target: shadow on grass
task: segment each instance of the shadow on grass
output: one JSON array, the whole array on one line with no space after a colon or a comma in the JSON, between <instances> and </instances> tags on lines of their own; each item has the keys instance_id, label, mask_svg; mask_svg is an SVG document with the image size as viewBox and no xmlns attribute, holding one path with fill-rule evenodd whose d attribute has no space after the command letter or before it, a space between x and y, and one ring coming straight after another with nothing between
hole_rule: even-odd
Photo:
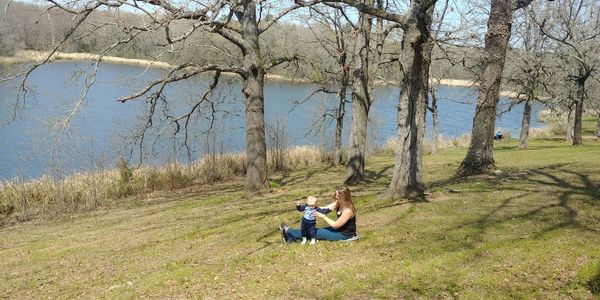
<instances>
[{"instance_id":1,"label":"shadow on grass","mask_svg":"<svg viewBox=\"0 0 600 300\"><path fill-rule=\"evenodd\" d=\"M390 164L384 167L380 170L376 172L369 170L365 170L365 183L377 183L379 179L385 178L389 178L389 175L385 174L388 170L392 169L395 166Z\"/></svg>"},{"instance_id":2,"label":"shadow on grass","mask_svg":"<svg viewBox=\"0 0 600 300\"><path fill-rule=\"evenodd\" d=\"M555 149L569 147L565 145L548 145L546 144L542 145L530 144L525 148L519 148L518 146L510 147L506 147L501 150L506 150L511 151L509 150L522 151L535 151L542 150ZM497 149L495 148L495 150L499 150Z\"/></svg>"},{"instance_id":3,"label":"shadow on grass","mask_svg":"<svg viewBox=\"0 0 600 300\"><path fill-rule=\"evenodd\" d=\"M538 140L545 141L558 142L566 142L566 141L565 137L555 136L551 137L539 137L535 139Z\"/></svg>"},{"instance_id":4,"label":"shadow on grass","mask_svg":"<svg viewBox=\"0 0 600 300\"><path fill-rule=\"evenodd\" d=\"M482 241L487 229L500 224L510 222L531 220L538 216L542 219L545 211L560 208L561 212L552 214L553 218L551 223L541 230L533 233L536 239L542 238L546 234L564 228L571 228L586 231L600 233L600 229L596 226L591 226L579 218L579 210L575 208L576 202L596 205L600 205L600 186L590 180L589 176L566 168L567 164L556 164L541 168L532 169L517 173L504 173L498 176L478 177L489 184L489 188L475 191L473 193L489 193L493 191L512 191L521 193L506 198L500 204L476 220L459 225L456 229L470 227L475 227L478 231L477 236L479 241ZM502 211L509 208L514 201L538 193L538 189L533 190L516 186L510 186L510 180L506 179L511 179L518 183L543 187L544 190L558 195L558 203L553 201L535 208L515 214L509 213L500 218L495 217ZM469 178L453 178L435 184L439 186L451 183L469 182ZM477 246L478 242L470 244L469 248ZM570 179L564 179L567 175Z\"/></svg>"},{"instance_id":5,"label":"shadow on grass","mask_svg":"<svg viewBox=\"0 0 600 300\"><path fill-rule=\"evenodd\" d=\"M310 179L316 174L323 173L329 171L333 166L331 165L322 167L314 168L310 170L305 174L298 174L292 176L290 172L283 172L281 179L273 179L272 181L276 184L280 186L288 186L297 184Z\"/></svg>"}]
</instances>

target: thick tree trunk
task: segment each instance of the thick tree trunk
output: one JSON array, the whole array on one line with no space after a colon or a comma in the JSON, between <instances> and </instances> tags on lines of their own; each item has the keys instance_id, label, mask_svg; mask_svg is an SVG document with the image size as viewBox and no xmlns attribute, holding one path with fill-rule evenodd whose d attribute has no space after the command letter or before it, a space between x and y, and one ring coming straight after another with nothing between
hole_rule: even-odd
<instances>
[{"instance_id":1,"label":"thick tree trunk","mask_svg":"<svg viewBox=\"0 0 600 300\"><path fill-rule=\"evenodd\" d=\"M368 114L370 107L366 86L363 87L365 88L359 87L352 93L352 116L351 129L348 148L348 156L346 164L346 175L345 184L357 184L364 180L364 171L366 147L368 124ZM360 85L360 83L356 83L353 85Z\"/></svg>"},{"instance_id":2,"label":"thick tree trunk","mask_svg":"<svg viewBox=\"0 0 600 300\"><path fill-rule=\"evenodd\" d=\"M493 156L493 139L497 106L501 84L501 80L505 62L506 53L511 32L513 12L513 0L491 0L491 10L488 22L488 31L485 38L485 66L480 86L475 115L473 119L473 126L471 140L466 156L457 173L460 176L485 173L495 170L495 162Z\"/></svg>"},{"instance_id":3,"label":"thick tree trunk","mask_svg":"<svg viewBox=\"0 0 600 300\"><path fill-rule=\"evenodd\" d=\"M566 139L567 141L571 141L573 140L574 128L574 116L573 103L569 106L568 117L567 115L566 134Z\"/></svg>"},{"instance_id":4,"label":"thick tree trunk","mask_svg":"<svg viewBox=\"0 0 600 300\"><path fill-rule=\"evenodd\" d=\"M431 89L431 94L432 102L431 106L432 118L432 147L431 152L436 154L437 150L438 141L439 133L439 114L437 102L438 102L437 91L437 87Z\"/></svg>"},{"instance_id":5,"label":"thick tree trunk","mask_svg":"<svg viewBox=\"0 0 600 300\"><path fill-rule=\"evenodd\" d=\"M582 136L582 126L583 110L583 106L585 94L585 83L586 82L582 81L578 83L577 99L575 103L575 111L573 129L573 145L583 145Z\"/></svg>"},{"instance_id":6,"label":"thick tree trunk","mask_svg":"<svg viewBox=\"0 0 600 300\"><path fill-rule=\"evenodd\" d=\"M520 133L520 142L519 147L522 148L526 148L527 146L527 142L529 135L530 127L531 115L533 100L533 94L534 93L530 92L527 97L524 108L522 120L522 125Z\"/></svg>"},{"instance_id":7,"label":"thick tree trunk","mask_svg":"<svg viewBox=\"0 0 600 300\"><path fill-rule=\"evenodd\" d=\"M398 107L398 123L396 156L393 177L386 193L387 197L421 195L425 187L422 181L422 164L423 142L425 130L425 119L429 87L429 68L431 60L432 42L430 38L431 24L431 18L433 11L433 6L424 13L418 13L413 16L414 22L408 22L408 26L404 30L404 34L401 46L401 69L404 73ZM413 2L412 5L421 5Z\"/></svg>"},{"instance_id":8,"label":"thick tree trunk","mask_svg":"<svg viewBox=\"0 0 600 300\"><path fill-rule=\"evenodd\" d=\"M243 66L245 70L243 93L246 101L246 137L247 145L246 149L247 159L246 189L251 192L255 192L268 187L267 174L267 157L265 132L264 109L264 80L265 72L260 62L261 62L259 42L259 34L256 16L256 5L254 1L247 1L244 5L243 15L241 21L242 36L248 47L243 51Z\"/></svg>"},{"instance_id":9,"label":"thick tree trunk","mask_svg":"<svg viewBox=\"0 0 600 300\"><path fill-rule=\"evenodd\" d=\"M369 46L371 27L371 17L362 13L360 17L355 48L355 67L353 71L352 100L352 114L351 129L348 148L348 156L346 166L346 184L356 184L362 182L365 176L364 171L367 138L368 122L368 116L371 104L371 100L369 92ZM366 4L370 4L373 0L366 0Z\"/></svg>"}]
</instances>

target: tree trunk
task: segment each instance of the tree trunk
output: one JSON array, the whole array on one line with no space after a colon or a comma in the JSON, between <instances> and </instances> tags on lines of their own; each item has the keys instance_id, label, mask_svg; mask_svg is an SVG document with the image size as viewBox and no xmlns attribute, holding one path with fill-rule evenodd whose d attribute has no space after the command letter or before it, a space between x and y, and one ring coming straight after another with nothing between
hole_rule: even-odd
<instances>
[{"instance_id":1,"label":"tree trunk","mask_svg":"<svg viewBox=\"0 0 600 300\"><path fill-rule=\"evenodd\" d=\"M502 75L505 63L506 53L511 32L513 12L513 0L492 0L490 14L488 22L488 31L485 38L485 66L480 85L475 115L473 119L473 126L470 144L465 158L459 168L457 175L462 176L485 173L495 170L495 162L493 156L493 139L497 106L501 84Z\"/></svg>"},{"instance_id":2,"label":"tree trunk","mask_svg":"<svg viewBox=\"0 0 600 300\"><path fill-rule=\"evenodd\" d=\"M339 102L336 118L336 126L334 142L334 148L333 163L336 167L342 163L342 142L343 124L345 113L345 105L347 92L347 88L349 84L349 75L347 69L345 65L345 58L342 60L344 61L343 66L340 91L338 92Z\"/></svg>"},{"instance_id":3,"label":"tree trunk","mask_svg":"<svg viewBox=\"0 0 600 300\"><path fill-rule=\"evenodd\" d=\"M596 132L596 137L600 138L600 112L598 112L598 118Z\"/></svg>"},{"instance_id":4,"label":"tree trunk","mask_svg":"<svg viewBox=\"0 0 600 300\"><path fill-rule=\"evenodd\" d=\"M348 148L348 157L346 165L346 184L356 184L362 182L365 176L364 171L368 124L368 116L371 104L371 100L369 92L369 46L371 27L371 17L365 14L361 14L360 17L355 48L355 67L353 71L352 100L352 114L351 129ZM371 0L364 1L370 6Z\"/></svg>"},{"instance_id":5,"label":"tree trunk","mask_svg":"<svg viewBox=\"0 0 600 300\"><path fill-rule=\"evenodd\" d=\"M348 156L346 166L346 175L345 184L356 184L362 182L364 179L364 171L366 147L368 124L368 114L370 106L366 86L363 87L358 87L352 94L352 116L351 129L348 148ZM356 83L353 85L360 85L360 83Z\"/></svg>"},{"instance_id":6,"label":"tree trunk","mask_svg":"<svg viewBox=\"0 0 600 300\"><path fill-rule=\"evenodd\" d=\"M246 72L244 79L244 84L243 91L246 103L246 137L247 145L246 149L247 159L246 188L249 192L256 192L264 188L268 187L267 174L267 157L265 133L264 108L264 79L265 71L260 64L261 60L259 42L259 34L256 16L256 3L253 1L245 1L243 13L241 20L242 37L248 46L243 53L243 66Z\"/></svg>"},{"instance_id":7,"label":"tree trunk","mask_svg":"<svg viewBox=\"0 0 600 300\"><path fill-rule=\"evenodd\" d=\"M437 87L431 89L431 93L432 103L431 107L432 109L432 147L431 152L436 154L437 150L438 140L439 132L438 134L439 126L439 113L437 104L438 100L437 93Z\"/></svg>"},{"instance_id":8,"label":"tree trunk","mask_svg":"<svg viewBox=\"0 0 600 300\"><path fill-rule=\"evenodd\" d=\"M519 147L522 148L526 148L527 146L527 140L529 136L531 116L531 113L533 101L533 94L534 93L530 92L527 97L524 108L522 121L522 125L520 133L520 142Z\"/></svg>"},{"instance_id":9,"label":"tree trunk","mask_svg":"<svg viewBox=\"0 0 600 300\"><path fill-rule=\"evenodd\" d=\"M573 103L569 106L568 117L567 115L566 134L566 139L567 141L571 141L573 140L574 128L574 118Z\"/></svg>"},{"instance_id":10,"label":"tree trunk","mask_svg":"<svg viewBox=\"0 0 600 300\"><path fill-rule=\"evenodd\" d=\"M425 119L429 87L429 69L431 60L432 42L430 38L431 20L434 4L424 13L415 13L413 22L409 21L407 26L404 30L404 34L401 46L401 71L404 73L398 107L398 121L396 157L393 177L386 193L387 197L419 195L423 193L424 187L422 180L422 162L423 142L425 130ZM423 5L420 3L412 2L411 5Z\"/></svg>"},{"instance_id":11,"label":"tree trunk","mask_svg":"<svg viewBox=\"0 0 600 300\"><path fill-rule=\"evenodd\" d=\"M579 81L578 84L577 99L575 103L575 112L573 128L573 144L574 146L583 144L582 137L582 126L583 110L583 106L585 94L585 81Z\"/></svg>"}]
</instances>

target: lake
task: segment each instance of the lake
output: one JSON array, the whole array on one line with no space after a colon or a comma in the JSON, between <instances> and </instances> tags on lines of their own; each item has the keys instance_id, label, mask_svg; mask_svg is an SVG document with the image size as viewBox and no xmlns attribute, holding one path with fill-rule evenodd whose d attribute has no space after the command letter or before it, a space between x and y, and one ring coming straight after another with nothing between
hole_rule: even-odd
<instances>
[{"instance_id":1,"label":"lake","mask_svg":"<svg viewBox=\"0 0 600 300\"><path fill-rule=\"evenodd\" d=\"M59 177L76 172L100 168L112 168L120 156L136 164L142 159L144 164L158 165L175 160L186 162L196 160L208 151L225 152L239 152L245 149L244 108L240 82L235 77L223 78L208 102L201 103L189 127L189 149L182 147L183 135L172 136L176 128L167 120L184 115L201 97L210 82L209 78L199 77L176 83L166 89L164 99L160 100L153 124L146 137L142 153L131 143L144 122L150 106L142 99L119 103L115 99L134 93L151 81L165 74L163 70L124 65L101 64L95 81L67 128L59 125L73 109L77 99L81 97L91 70L89 62L56 62L41 67L32 73L27 83L28 91L14 114L20 81L0 83L0 181L18 177L26 179L39 177L45 174ZM268 81L265 87L265 116L268 127L277 120L284 123L288 145L318 145L328 149L332 147L334 123L325 122L324 126L319 126L326 110L336 107L334 94L317 94L306 100L318 87L314 84L279 81ZM439 91L440 133L447 137L456 137L471 131L472 119L475 108L476 90L460 87L441 87ZM375 101L371 110L370 131L371 143L381 145L396 134L396 109L399 91L397 87L377 86L375 90ZM517 136L520 128L523 105L518 105L498 117L496 126ZM348 103L344 131L344 142L348 139L351 111ZM542 127L536 119L541 105L535 105L533 113L532 127ZM428 131L431 126L431 116L428 114ZM502 100L501 107L507 107L508 101ZM206 135L210 127L213 135Z\"/></svg>"}]
</instances>

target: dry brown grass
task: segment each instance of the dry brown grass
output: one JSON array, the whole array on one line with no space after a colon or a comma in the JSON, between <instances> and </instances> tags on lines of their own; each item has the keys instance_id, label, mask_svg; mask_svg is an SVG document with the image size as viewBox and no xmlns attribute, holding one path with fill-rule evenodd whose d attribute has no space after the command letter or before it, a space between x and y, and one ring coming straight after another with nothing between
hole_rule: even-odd
<instances>
[{"instance_id":1,"label":"dry brown grass","mask_svg":"<svg viewBox=\"0 0 600 300\"><path fill-rule=\"evenodd\" d=\"M531 128L529 134L529 138L537 138L550 137L556 135L555 130L556 129L551 126L547 127L539 128Z\"/></svg>"},{"instance_id":2,"label":"dry brown grass","mask_svg":"<svg viewBox=\"0 0 600 300\"><path fill-rule=\"evenodd\" d=\"M460 136L455 138L449 138L440 136L437 141L437 150L445 149L463 147L467 147L470 142L470 134L464 134ZM395 137L387 140L386 144L382 148L383 151L389 153L394 153L397 146L397 140ZM432 146L432 141L428 140L424 140L424 151L427 153L431 152Z\"/></svg>"},{"instance_id":3,"label":"dry brown grass","mask_svg":"<svg viewBox=\"0 0 600 300\"><path fill-rule=\"evenodd\" d=\"M63 214L79 211L92 210L102 206L112 206L121 202L125 199L135 201L136 197L155 191L180 189L192 185L214 183L236 176L243 176L246 171L246 158L244 153L233 153L208 156L193 164L171 163L161 167L142 167L134 170L126 164L120 164L118 169L98 171L82 174L76 174L69 176L63 180L55 180L47 176L28 182L17 180L0 182L0 222L3 216L13 216L12 220L24 221L36 217L52 217ZM326 159L326 155L320 149L310 146L299 146L285 150L284 166L288 171L321 164ZM268 160L272 156L269 151Z\"/></svg>"}]
</instances>

